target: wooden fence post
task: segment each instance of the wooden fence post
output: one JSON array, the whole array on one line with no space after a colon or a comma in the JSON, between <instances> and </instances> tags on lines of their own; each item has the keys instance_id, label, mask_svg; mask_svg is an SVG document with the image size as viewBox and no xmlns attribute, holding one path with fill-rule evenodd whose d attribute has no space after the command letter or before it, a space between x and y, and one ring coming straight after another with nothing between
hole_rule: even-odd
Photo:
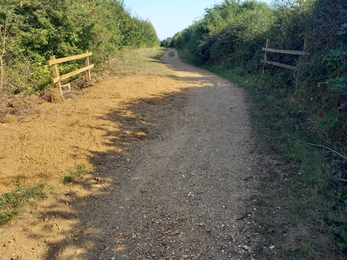
<instances>
[{"instance_id":1,"label":"wooden fence post","mask_svg":"<svg viewBox=\"0 0 347 260\"><path fill-rule=\"evenodd\" d=\"M270 39L268 39L266 40L266 44L265 48L269 48L270 43ZM265 51L264 58L265 63L268 59L267 58L268 53L269 52ZM265 66L266 62L265 64L264 62L263 67L262 75L264 75L265 71L265 68L266 64Z\"/></svg>"},{"instance_id":2,"label":"wooden fence post","mask_svg":"<svg viewBox=\"0 0 347 260\"><path fill-rule=\"evenodd\" d=\"M57 64L53 64L55 65L52 65L53 74L54 78L58 78L59 76L59 72ZM62 88L60 81L59 79L55 84L59 91L61 97L63 99L61 100L65 100L63 95ZM56 59L55 56L51 56L50 59L50 60L54 60Z\"/></svg>"},{"instance_id":3,"label":"wooden fence post","mask_svg":"<svg viewBox=\"0 0 347 260\"><path fill-rule=\"evenodd\" d=\"M89 68L86 72L86 80L89 81L91 80L91 72ZM90 65L89 56L87 56L86 59L86 66L89 66ZM85 52L88 53L88 52L89 51Z\"/></svg>"}]
</instances>

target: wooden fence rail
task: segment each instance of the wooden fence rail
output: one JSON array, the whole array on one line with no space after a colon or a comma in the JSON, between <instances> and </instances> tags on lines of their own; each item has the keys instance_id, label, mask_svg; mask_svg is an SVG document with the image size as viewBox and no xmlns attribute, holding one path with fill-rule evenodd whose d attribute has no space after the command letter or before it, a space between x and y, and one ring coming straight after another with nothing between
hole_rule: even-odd
<instances>
[{"instance_id":1,"label":"wooden fence rail","mask_svg":"<svg viewBox=\"0 0 347 260\"><path fill-rule=\"evenodd\" d=\"M298 55L300 56L305 55L306 44L306 40L305 39L303 50L304 48L304 51L288 50L277 49L269 48L270 42L270 41L268 38L266 41L266 47L261 49L264 51L265 51L264 60L261 60L262 63L264 63L263 72L264 73L265 68L265 64L269 64L275 66L284 68L292 70L296 70L296 67L294 66L289 65L277 62L271 61L268 60L268 52L284 54L291 55Z\"/></svg>"},{"instance_id":2,"label":"wooden fence rail","mask_svg":"<svg viewBox=\"0 0 347 260\"><path fill-rule=\"evenodd\" d=\"M94 68L94 64L90 64L89 57L92 56L92 52L87 52L83 54L62 58L56 59L56 57L55 56L51 56L49 61L48 62L48 66L52 66L53 74L53 82L59 90L61 96L64 101L64 98L62 88L61 81L86 71L86 80L89 81L91 80L91 74L90 69ZM57 64L58 64L79 59L81 59L82 58L86 58L86 67L81 68L77 70L63 75L59 75L59 72Z\"/></svg>"}]
</instances>

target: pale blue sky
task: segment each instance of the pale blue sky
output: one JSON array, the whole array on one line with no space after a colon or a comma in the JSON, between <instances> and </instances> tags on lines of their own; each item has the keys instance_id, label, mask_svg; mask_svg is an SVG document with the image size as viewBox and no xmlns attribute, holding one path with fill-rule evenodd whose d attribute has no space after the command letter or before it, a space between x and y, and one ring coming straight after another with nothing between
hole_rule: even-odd
<instances>
[{"instance_id":1,"label":"pale blue sky","mask_svg":"<svg viewBox=\"0 0 347 260\"><path fill-rule=\"evenodd\" d=\"M149 19L155 28L158 36L160 40L166 39L167 37L171 37L177 32L181 31L189 26L196 20L198 20L203 17L206 8L210 8L217 4L224 2L224 0L124 0L124 3L127 9L131 11L132 15L138 16L143 19ZM271 4L272 0L260 0Z\"/></svg>"}]
</instances>

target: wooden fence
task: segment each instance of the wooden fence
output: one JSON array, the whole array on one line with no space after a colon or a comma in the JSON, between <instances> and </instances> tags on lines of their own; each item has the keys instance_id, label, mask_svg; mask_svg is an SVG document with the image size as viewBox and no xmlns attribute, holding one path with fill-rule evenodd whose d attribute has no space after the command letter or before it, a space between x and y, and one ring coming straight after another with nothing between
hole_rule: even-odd
<instances>
[{"instance_id":1,"label":"wooden fence","mask_svg":"<svg viewBox=\"0 0 347 260\"><path fill-rule=\"evenodd\" d=\"M53 82L58 88L61 96L64 101L64 98L62 88L61 81L69 78L85 71L86 71L86 80L89 81L91 80L91 74L90 69L94 68L94 64L90 64L89 57L92 56L92 52L87 52L83 54L62 58L56 59L55 56L51 56L49 61L48 62L48 66L52 66L53 74ZM59 72L57 64L58 64L79 59L81 59L82 58L86 58L86 67L81 68L77 70L63 75L59 75Z\"/></svg>"},{"instance_id":2,"label":"wooden fence","mask_svg":"<svg viewBox=\"0 0 347 260\"><path fill-rule=\"evenodd\" d=\"M268 60L268 52L284 54L291 55L298 55L300 56L305 55L306 44L306 40L304 41L304 45L303 50L305 51L287 50L277 49L269 48L270 42L270 41L268 38L266 41L266 47L261 49L264 51L265 51L264 60L261 60L262 63L264 63L263 74L265 69L265 64L269 64L275 66L284 68L292 70L296 70L296 67L294 66L289 65L277 62L271 61Z\"/></svg>"}]
</instances>

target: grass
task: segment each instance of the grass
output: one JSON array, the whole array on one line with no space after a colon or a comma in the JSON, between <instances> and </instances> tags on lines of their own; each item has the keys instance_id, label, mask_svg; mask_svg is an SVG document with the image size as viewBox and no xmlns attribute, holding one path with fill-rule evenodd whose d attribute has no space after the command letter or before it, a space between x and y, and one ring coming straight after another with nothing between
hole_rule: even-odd
<instances>
[{"instance_id":1,"label":"grass","mask_svg":"<svg viewBox=\"0 0 347 260\"><path fill-rule=\"evenodd\" d=\"M267 154L262 156L258 166L266 173L260 177L258 190L259 196L254 200L257 211L255 219L254 231L262 235L261 241L254 250L257 254L257 259L347 259L347 184L337 178L340 174L343 176L344 167L346 163L328 150L310 145L316 141L314 135L305 128L305 115L291 101L287 91L273 88L269 79L263 80L259 74L248 75L239 69L232 69L221 66L203 65L196 63L185 51L179 51L179 56L186 62L202 67L236 83L248 90L253 128L253 135L257 138L260 152ZM272 244L276 245L276 250L270 250L263 244Z\"/></svg>"},{"instance_id":2,"label":"grass","mask_svg":"<svg viewBox=\"0 0 347 260\"><path fill-rule=\"evenodd\" d=\"M155 47L156 48L144 49L139 49L129 50L120 57L112 59L109 66L111 70L112 75L117 75L121 77L132 75L143 76L157 76L170 77L174 76L173 72L169 68L165 66L161 63L160 58L165 52L166 50L165 48Z\"/></svg>"},{"instance_id":3,"label":"grass","mask_svg":"<svg viewBox=\"0 0 347 260\"><path fill-rule=\"evenodd\" d=\"M46 198L47 192L44 188L44 184L39 184L35 186L31 187L22 186L18 183L16 188L11 192L3 194L0 198L0 226L5 224L13 218L19 211L23 206L30 204L36 203L38 199Z\"/></svg>"},{"instance_id":4,"label":"grass","mask_svg":"<svg viewBox=\"0 0 347 260\"><path fill-rule=\"evenodd\" d=\"M68 174L64 176L63 181L65 183L71 183L81 176L83 174L86 172L86 166L84 165L78 165L75 170L70 170Z\"/></svg>"}]
</instances>

